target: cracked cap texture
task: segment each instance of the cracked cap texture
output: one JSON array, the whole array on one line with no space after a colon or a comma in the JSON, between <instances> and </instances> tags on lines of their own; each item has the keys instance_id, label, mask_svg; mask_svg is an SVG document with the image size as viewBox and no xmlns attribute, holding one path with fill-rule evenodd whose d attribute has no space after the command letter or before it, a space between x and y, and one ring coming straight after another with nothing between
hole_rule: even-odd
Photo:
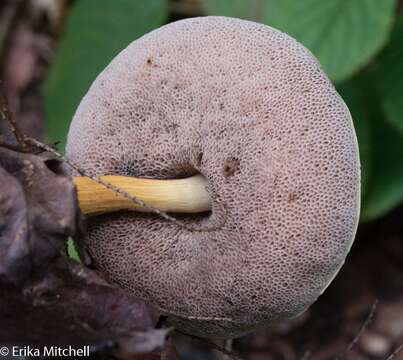
<instances>
[{"instance_id":1,"label":"cracked cap texture","mask_svg":"<svg viewBox=\"0 0 403 360\"><path fill-rule=\"evenodd\" d=\"M188 223L208 227L226 220L220 230L209 232L189 232L155 215L127 212L102 215L89 219L88 249L97 267L123 288L157 306L173 325L185 332L207 337L235 337L282 319L297 315L317 299L341 267L353 241L359 216L360 175L357 142L349 111L311 53L299 43L285 34L267 26L243 20L221 17L204 17L184 20L166 25L136 40L120 53L98 77L79 106L70 127L67 148L67 157L94 174L115 174L152 178L179 178L199 172L206 177L213 200L212 213L195 216L177 216Z\"/></svg>"}]
</instances>

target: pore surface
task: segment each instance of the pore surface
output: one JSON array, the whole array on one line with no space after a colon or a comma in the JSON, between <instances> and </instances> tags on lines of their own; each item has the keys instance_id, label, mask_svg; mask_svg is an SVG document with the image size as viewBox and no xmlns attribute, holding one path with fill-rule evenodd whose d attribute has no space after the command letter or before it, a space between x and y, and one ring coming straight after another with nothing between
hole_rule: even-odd
<instances>
[{"instance_id":1,"label":"pore surface","mask_svg":"<svg viewBox=\"0 0 403 360\"><path fill-rule=\"evenodd\" d=\"M217 231L191 233L156 216L127 212L99 216L90 219L88 248L97 265L116 283L155 304L167 314L172 323L185 331L204 336L236 336L279 319L297 315L317 298L341 266L354 238L358 217L359 189L359 166L357 145L351 118L347 108L309 51L288 36L267 26L231 18L207 17L184 20L167 25L140 38L118 55L96 80L79 106L71 125L66 154L83 168L95 174L116 174L155 178L178 178L200 172L207 178L214 201L212 214L183 218L190 223L205 226L218 223L226 216L225 225Z\"/></svg>"}]
</instances>

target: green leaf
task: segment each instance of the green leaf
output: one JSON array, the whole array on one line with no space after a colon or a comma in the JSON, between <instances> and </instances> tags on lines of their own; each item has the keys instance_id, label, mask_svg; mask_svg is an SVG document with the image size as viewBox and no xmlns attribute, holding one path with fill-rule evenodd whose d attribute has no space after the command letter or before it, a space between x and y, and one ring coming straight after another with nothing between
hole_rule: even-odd
<instances>
[{"instance_id":1,"label":"green leaf","mask_svg":"<svg viewBox=\"0 0 403 360\"><path fill-rule=\"evenodd\" d=\"M394 130L393 126L384 118L380 105L379 96L377 87L378 83L373 73L364 73L337 88L341 93L349 107L353 117L357 132L360 148L360 153L362 164L363 195L361 219L366 221L374 219L384 215L403 201L403 135Z\"/></svg>"},{"instance_id":2,"label":"green leaf","mask_svg":"<svg viewBox=\"0 0 403 360\"><path fill-rule=\"evenodd\" d=\"M282 30L297 39L312 51L318 58L327 74L335 81L344 80L366 64L387 41L392 23L396 0L391 0L253 0L204 0L208 14L234 16L258 21Z\"/></svg>"},{"instance_id":3,"label":"green leaf","mask_svg":"<svg viewBox=\"0 0 403 360\"><path fill-rule=\"evenodd\" d=\"M384 215L403 201L403 135L398 132L383 118L379 118L376 124L376 135L374 138L374 142L372 151L373 155L373 163L371 180L370 185L370 191L368 194L362 216L366 220L371 220Z\"/></svg>"},{"instance_id":4,"label":"green leaf","mask_svg":"<svg viewBox=\"0 0 403 360\"><path fill-rule=\"evenodd\" d=\"M350 109L357 132L362 168L362 204L361 219L365 221L373 220L386 214L403 201L403 135L393 129L389 122L385 119L380 105L377 80L373 71L363 73L340 85L338 89Z\"/></svg>"},{"instance_id":5,"label":"green leaf","mask_svg":"<svg viewBox=\"0 0 403 360\"><path fill-rule=\"evenodd\" d=\"M64 36L61 41L55 61L44 88L47 133L49 141L60 141L63 149L69 124L80 101L95 78L114 57L132 41L162 24L167 19L167 5L166 0L150 0L144 1L134 0L79 0L71 11Z\"/></svg>"},{"instance_id":6,"label":"green leaf","mask_svg":"<svg viewBox=\"0 0 403 360\"><path fill-rule=\"evenodd\" d=\"M74 240L71 238L69 238L67 242L67 253L69 257L79 262L81 262L77 251L75 245Z\"/></svg>"},{"instance_id":7,"label":"green leaf","mask_svg":"<svg viewBox=\"0 0 403 360\"><path fill-rule=\"evenodd\" d=\"M392 34L391 40L379 60L379 67L377 73L378 80L380 85L382 107L385 113L387 120L401 132L403 133L403 15L400 15L395 28Z\"/></svg>"},{"instance_id":8,"label":"green leaf","mask_svg":"<svg viewBox=\"0 0 403 360\"><path fill-rule=\"evenodd\" d=\"M348 106L353 119L354 125L358 139L361 165L361 201L364 205L367 193L368 193L371 171L371 166L372 156L371 149L373 133L373 115L377 116L373 106L377 104L377 99L374 99L374 94L363 90L367 87L368 79L362 76L361 77L357 77L337 87L338 91Z\"/></svg>"}]
</instances>

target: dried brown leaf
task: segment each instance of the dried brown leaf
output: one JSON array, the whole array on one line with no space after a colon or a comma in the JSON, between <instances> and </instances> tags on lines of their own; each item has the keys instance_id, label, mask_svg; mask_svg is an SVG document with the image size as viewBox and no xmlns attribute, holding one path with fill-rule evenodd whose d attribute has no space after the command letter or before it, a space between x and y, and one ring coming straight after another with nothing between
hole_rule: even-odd
<instances>
[{"instance_id":1,"label":"dried brown leaf","mask_svg":"<svg viewBox=\"0 0 403 360\"><path fill-rule=\"evenodd\" d=\"M109 284L95 273L65 256L67 236L73 236L80 232L80 219L75 190L70 178L64 175L60 161L47 153L36 155L15 151L0 146L0 345L5 346L48 346L53 345L78 347L89 344L93 356L103 358L112 354L119 359L132 359L137 354L150 353L150 359L166 346L167 330L153 328L159 315L143 302L132 297L127 293ZM175 359L169 353L167 359Z\"/></svg>"}]
</instances>

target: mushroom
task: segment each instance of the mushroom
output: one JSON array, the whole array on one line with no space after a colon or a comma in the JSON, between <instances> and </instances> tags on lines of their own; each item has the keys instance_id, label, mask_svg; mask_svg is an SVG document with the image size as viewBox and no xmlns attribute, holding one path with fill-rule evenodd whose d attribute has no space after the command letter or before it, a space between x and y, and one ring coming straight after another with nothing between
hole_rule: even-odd
<instances>
[{"instance_id":1,"label":"mushroom","mask_svg":"<svg viewBox=\"0 0 403 360\"><path fill-rule=\"evenodd\" d=\"M356 137L348 109L310 52L286 34L262 24L227 17L203 17L183 20L166 25L136 40L118 55L97 78L77 109L68 134L67 156L86 171L112 180L118 185L125 181L147 181L147 187L159 178L159 188L178 178L182 185L162 193L176 192L180 198L181 187L196 177L201 181L194 191L206 201L201 213L176 215L185 223L201 228L221 224L215 230L192 232L152 213L117 211L89 217L88 250L96 265L115 283L158 307L170 323L182 331L204 337L232 338L299 314L315 301L339 271L353 242L359 217L360 189L360 167ZM86 209L88 213L108 212L109 199L97 210ZM92 180L75 178L82 201L82 183ZM121 210L126 206L111 206L110 210Z\"/></svg>"}]
</instances>

